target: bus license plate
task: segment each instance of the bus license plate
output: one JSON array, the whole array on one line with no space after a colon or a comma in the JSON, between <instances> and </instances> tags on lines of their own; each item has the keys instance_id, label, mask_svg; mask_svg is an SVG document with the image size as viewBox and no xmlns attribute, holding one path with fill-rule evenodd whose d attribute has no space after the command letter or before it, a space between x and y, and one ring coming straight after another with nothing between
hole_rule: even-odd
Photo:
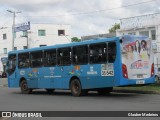
<instances>
[{"instance_id":1,"label":"bus license plate","mask_svg":"<svg viewBox=\"0 0 160 120\"><path fill-rule=\"evenodd\" d=\"M143 80L138 80L137 79L136 84L145 84L145 81Z\"/></svg>"}]
</instances>

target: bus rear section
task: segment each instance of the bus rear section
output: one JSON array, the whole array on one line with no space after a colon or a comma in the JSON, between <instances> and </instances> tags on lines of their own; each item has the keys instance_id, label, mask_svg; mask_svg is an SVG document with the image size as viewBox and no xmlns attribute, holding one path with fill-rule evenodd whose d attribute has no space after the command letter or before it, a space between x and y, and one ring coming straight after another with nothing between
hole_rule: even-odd
<instances>
[{"instance_id":1,"label":"bus rear section","mask_svg":"<svg viewBox=\"0 0 160 120\"><path fill-rule=\"evenodd\" d=\"M126 35L122 37L121 50L122 65L121 66L122 74L119 86L136 85L142 85L155 83L154 64L153 55L152 53L151 40L148 39L148 37L142 36L136 36Z\"/></svg>"}]
</instances>

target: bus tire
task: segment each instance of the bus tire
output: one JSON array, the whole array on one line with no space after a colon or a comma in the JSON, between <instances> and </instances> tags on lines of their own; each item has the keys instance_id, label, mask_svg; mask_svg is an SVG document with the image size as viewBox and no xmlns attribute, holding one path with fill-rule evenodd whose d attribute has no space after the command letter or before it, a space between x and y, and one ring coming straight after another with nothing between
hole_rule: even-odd
<instances>
[{"instance_id":1,"label":"bus tire","mask_svg":"<svg viewBox=\"0 0 160 120\"><path fill-rule=\"evenodd\" d=\"M113 88L114 87L111 87L107 88L102 88L97 90L99 95L103 95L108 94L111 92L112 92Z\"/></svg>"},{"instance_id":2,"label":"bus tire","mask_svg":"<svg viewBox=\"0 0 160 120\"><path fill-rule=\"evenodd\" d=\"M55 89L46 89L46 91L50 94L52 94L53 93Z\"/></svg>"},{"instance_id":3,"label":"bus tire","mask_svg":"<svg viewBox=\"0 0 160 120\"><path fill-rule=\"evenodd\" d=\"M23 94L31 94L32 93L32 89L28 88L27 81L26 80L22 80L20 84L21 92Z\"/></svg>"},{"instance_id":4,"label":"bus tire","mask_svg":"<svg viewBox=\"0 0 160 120\"><path fill-rule=\"evenodd\" d=\"M73 79L70 84L70 87L72 95L78 97L82 95L86 95L87 91L86 93L86 90L83 90L80 82L78 79Z\"/></svg>"}]
</instances>

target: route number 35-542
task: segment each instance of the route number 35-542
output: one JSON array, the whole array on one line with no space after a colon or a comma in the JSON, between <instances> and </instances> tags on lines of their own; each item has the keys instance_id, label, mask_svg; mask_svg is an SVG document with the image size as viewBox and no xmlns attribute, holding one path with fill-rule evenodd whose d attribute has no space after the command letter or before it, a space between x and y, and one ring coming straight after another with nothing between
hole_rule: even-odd
<instances>
[{"instance_id":1,"label":"route number 35-542","mask_svg":"<svg viewBox=\"0 0 160 120\"><path fill-rule=\"evenodd\" d=\"M114 71L112 70L102 70L101 75L104 76L114 76Z\"/></svg>"}]
</instances>

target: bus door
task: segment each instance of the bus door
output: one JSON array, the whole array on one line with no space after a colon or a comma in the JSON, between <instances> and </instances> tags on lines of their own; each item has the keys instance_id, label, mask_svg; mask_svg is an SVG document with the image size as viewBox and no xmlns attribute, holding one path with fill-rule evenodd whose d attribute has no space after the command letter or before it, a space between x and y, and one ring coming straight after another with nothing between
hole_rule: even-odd
<instances>
[{"instance_id":1,"label":"bus door","mask_svg":"<svg viewBox=\"0 0 160 120\"><path fill-rule=\"evenodd\" d=\"M57 72L55 65L56 67L56 49L50 49L48 50L44 50L43 59L43 64L44 68L43 66L41 70L40 69L41 74L39 75L41 75L43 79L41 80L44 81L40 83L40 86L45 86L47 88L54 88L55 86L54 87L55 81L56 75L55 75Z\"/></svg>"},{"instance_id":2,"label":"bus door","mask_svg":"<svg viewBox=\"0 0 160 120\"><path fill-rule=\"evenodd\" d=\"M63 48L60 48L57 50L58 64L59 67L57 68L59 68L56 73L55 80L54 82L56 83L56 87L67 88L68 88L68 83L70 78L69 74L70 76L70 72L68 71L71 71L71 47L67 47Z\"/></svg>"},{"instance_id":3,"label":"bus door","mask_svg":"<svg viewBox=\"0 0 160 120\"><path fill-rule=\"evenodd\" d=\"M38 69L36 68L31 68L29 71L28 76L29 76L28 80L28 84L29 88L38 88Z\"/></svg>"},{"instance_id":4,"label":"bus door","mask_svg":"<svg viewBox=\"0 0 160 120\"><path fill-rule=\"evenodd\" d=\"M91 81L90 82L91 87L109 87L114 85L114 78L115 80L114 71L114 64L116 57L116 43L114 42L110 42L108 43L103 43L91 44L89 47L90 61L89 59L90 67L88 72L87 70L87 75L90 76Z\"/></svg>"},{"instance_id":5,"label":"bus door","mask_svg":"<svg viewBox=\"0 0 160 120\"><path fill-rule=\"evenodd\" d=\"M30 65L31 63L30 67L31 66L29 74L29 80L28 81L29 87L34 88L38 88L39 87L39 83L43 82L42 81L42 64L43 66L42 61L42 51L38 51L30 53L30 61L31 61Z\"/></svg>"}]
</instances>

